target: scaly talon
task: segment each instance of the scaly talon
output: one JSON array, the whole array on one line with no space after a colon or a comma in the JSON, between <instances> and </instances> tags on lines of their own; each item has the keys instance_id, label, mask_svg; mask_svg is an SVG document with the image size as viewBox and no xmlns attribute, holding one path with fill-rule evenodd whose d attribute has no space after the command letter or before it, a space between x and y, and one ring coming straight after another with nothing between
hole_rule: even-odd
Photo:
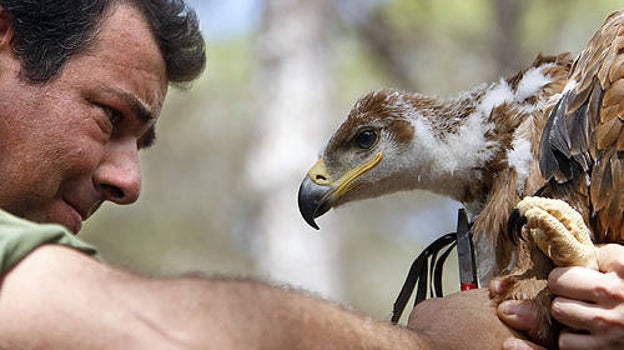
<instances>
[{"instance_id":1,"label":"scaly talon","mask_svg":"<svg viewBox=\"0 0 624 350\"><path fill-rule=\"evenodd\" d=\"M526 225L532 239L539 248L545 254L558 266L567 266L576 265L597 268L597 260L596 251L591 239L591 233L585 224L580 214L563 201L548 198L536 197L526 197L515 206L519 216L526 217Z\"/></svg>"}]
</instances>

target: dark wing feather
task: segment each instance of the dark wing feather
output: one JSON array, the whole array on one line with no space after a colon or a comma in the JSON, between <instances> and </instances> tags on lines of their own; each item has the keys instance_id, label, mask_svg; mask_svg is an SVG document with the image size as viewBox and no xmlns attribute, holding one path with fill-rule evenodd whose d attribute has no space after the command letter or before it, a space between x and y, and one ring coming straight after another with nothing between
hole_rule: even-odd
<instances>
[{"instance_id":1,"label":"dark wing feather","mask_svg":"<svg viewBox=\"0 0 624 350\"><path fill-rule=\"evenodd\" d=\"M540 144L540 168L543 175L550 183L549 195L562 197L581 211L593 230L596 242L624 242L624 185L623 181L624 164L624 11L618 11L609 16L603 25L590 41L587 47L576 60L570 74L570 81L576 84L565 92L553 109L547 122Z\"/></svg>"}]
</instances>

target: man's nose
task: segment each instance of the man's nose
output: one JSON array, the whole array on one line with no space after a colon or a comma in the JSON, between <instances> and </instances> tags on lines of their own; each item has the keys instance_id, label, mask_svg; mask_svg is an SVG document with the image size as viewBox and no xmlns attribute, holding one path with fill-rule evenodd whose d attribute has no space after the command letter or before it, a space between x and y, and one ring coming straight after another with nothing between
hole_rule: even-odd
<instances>
[{"instance_id":1,"label":"man's nose","mask_svg":"<svg viewBox=\"0 0 624 350\"><path fill-rule=\"evenodd\" d=\"M130 140L122 142L108 143L106 154L103 161L96 170L94 176L95 185L102 194L105 200L108 200L118 204L130 204L135 202L139 198L141 187L141 173L137 148L136 141Z\"/></svg>"}]
</instances>

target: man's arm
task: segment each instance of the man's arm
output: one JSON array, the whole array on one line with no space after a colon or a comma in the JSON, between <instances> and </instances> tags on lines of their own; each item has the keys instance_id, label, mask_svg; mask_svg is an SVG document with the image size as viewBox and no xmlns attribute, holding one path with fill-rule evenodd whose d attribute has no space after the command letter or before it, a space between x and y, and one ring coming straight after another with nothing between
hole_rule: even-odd
<instances>
[{"instance_id":1,"label":"man's arm","mask_svg":"<svg viewBox=\"0 0 624 350\"><path fill-rule=\"evenodd\" d=\"M380 323L344 310L332 304L298 293L251 282L193 278L157 279L140 277L114 269L67 248L49 245L38 248L15 267L3 280L0 297L0 347L15 349L39 348L88 349L120 348L179 349L198 348L205 349L207 345L214 349L347 348L428 348L426 344L411 332L404 329Z\"/></svg>"},{"instance_id":2,"label":"man's arm","mask_svg":"<svg viewBox=\"0 0 624 350\"><path fill-rule=\"evenodd\" d=\"M5 277L0 292L0 348L23 349L37 348L90 349L148 348L153 349L204 349L208 346L219 349L350 349L428 349L452 343L449 339L456 339L461 348L497 348L510 333L503 335L484 326L485 320L500 322L486 302L488 295L465 294L463 298L456 298L438 310L429 308L421 314L430 316L420 321L422 328L416 333L400 327L378 322L333 304L298 292L246 281L194 278L161 279L140 277L112 268L65 247L48 245L37 249L23 260ZM492 334L488 339L475 339L477 333Z\"/></svg>"}]
</instances>

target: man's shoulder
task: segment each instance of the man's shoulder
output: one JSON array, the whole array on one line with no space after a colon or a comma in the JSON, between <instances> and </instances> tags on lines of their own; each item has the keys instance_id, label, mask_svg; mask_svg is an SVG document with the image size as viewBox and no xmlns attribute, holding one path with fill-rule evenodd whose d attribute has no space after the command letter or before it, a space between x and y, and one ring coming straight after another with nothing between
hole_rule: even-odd
<instances>
[{"instance_id":1,"label":"man's shoulder","mask_svg":"<svg viewBox=\"0 0 624 350\"><path fill-rule=\"evenodd\" d=\"M94 247L78 238L68 230L62 226L57 224L40 224L20 218L0 209L0 275L2 276L26 256L40 246L48 244L55 244L69 247L91 256L97 256L97 251Z\"/></svg>"}]
</instances>

